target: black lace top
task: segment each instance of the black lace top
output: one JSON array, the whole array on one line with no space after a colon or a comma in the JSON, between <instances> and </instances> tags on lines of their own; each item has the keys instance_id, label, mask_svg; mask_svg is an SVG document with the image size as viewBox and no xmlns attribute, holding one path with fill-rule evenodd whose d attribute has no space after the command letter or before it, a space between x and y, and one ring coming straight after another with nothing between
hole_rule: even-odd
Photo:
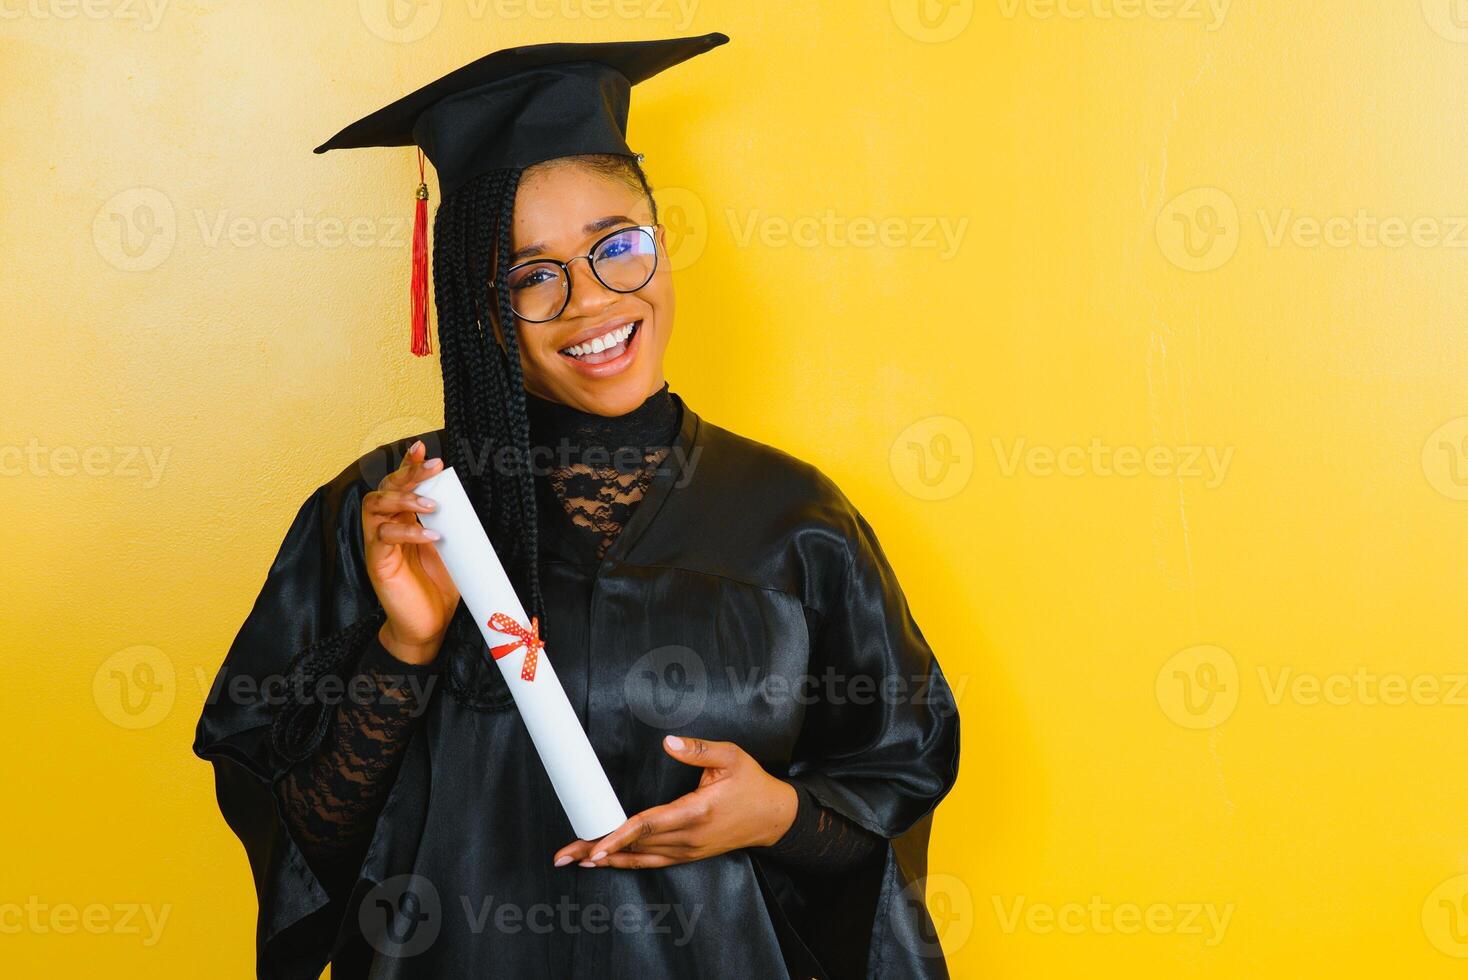
<instances>
[{"instance_id":1,"label":"black lace top","mask_svg":"<svg viewBox=\"0 0 1468 980\"><path fill-rule=\"evenodd\" d=\"M328 886L349 884L365 850L413 729L427 707L438 665L411 665L394 658L373 633L363 652L356 671L318 749L281 778L277 789L285 818L304 855ZM527 394L532 446L537 447L539 472L564 508L568 519L598 558L603 557L642 498L659 464L666 458L680 428L681 411L666 384L631 413L615 418L592 415ZM798 811L790 828L775 845L755 849L795 868L826 874L852 866L871 853L881 838L821 805L797 783Z\"/></svg>"}]
</instances>

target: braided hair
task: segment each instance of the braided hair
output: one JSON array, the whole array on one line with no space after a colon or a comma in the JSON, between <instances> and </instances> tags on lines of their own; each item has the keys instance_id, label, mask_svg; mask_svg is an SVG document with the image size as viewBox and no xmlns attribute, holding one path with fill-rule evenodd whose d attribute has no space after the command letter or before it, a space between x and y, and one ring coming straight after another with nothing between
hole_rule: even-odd
<instances>
[{"instance_id":1,"label":"braided hair","mask_svg":"<svg viewBox=\"0 0 1468 980\"><path fill-rule=\"evenodd\" d=\"M434 219L433 270L444 400L445 462L456 469L526 610L546 624L538 563L538 529L531 466L526 395L519 348L519 326L506 289L497 287L509 266L500 259L511 254L514 205L523 170L493 170L470 180L442 200ZM657 221L656 202L638 158L609 154L576 156L574 161L600 175L621 180L645 195ZM450 671L450 688L458 700L470 706L486 706L483 692L466 689ZM464 616L461 635L477 659L482 638ZM500 680L490 671L490 684Z\"/></svg>"}]
</instances>

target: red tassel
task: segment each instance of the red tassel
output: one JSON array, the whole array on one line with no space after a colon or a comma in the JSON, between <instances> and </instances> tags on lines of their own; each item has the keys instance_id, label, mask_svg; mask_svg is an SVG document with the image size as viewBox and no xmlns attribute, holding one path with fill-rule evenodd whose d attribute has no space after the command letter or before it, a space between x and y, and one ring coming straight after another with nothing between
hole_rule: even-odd
<instances>
[{"instance_id":1,"label":"red tassel","mask_svg":"<svg viewBox=\"0 0 1468 980\"><path fill-rule=\"evenodd\" d=\"M411 294L412 353L417 356L425 356L431 353L427 321L428 270L427 241L427 201L428 193L424 176L424 160L421 148L418 153L420 180L416 193L415 217L412 249Z\"/></svg>"}]
</instances>

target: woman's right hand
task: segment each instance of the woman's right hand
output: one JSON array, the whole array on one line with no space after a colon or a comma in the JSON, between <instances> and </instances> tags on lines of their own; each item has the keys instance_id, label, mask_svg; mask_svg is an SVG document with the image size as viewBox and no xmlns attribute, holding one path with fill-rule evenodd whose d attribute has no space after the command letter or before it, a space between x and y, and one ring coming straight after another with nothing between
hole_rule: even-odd
<instances>
[{"instance_id":1,"label":"woman's right hand","mask_svg":"<svg viewBox=\"0 0 1468 980\"><path fill-rule=\"evenodd\" d=\"M432 542L440 536L418 524L415 514L433 511L433 502L412 492L418 484L442 471L442 459L424 460L426 447L421 439L410 447L398 469L384 478L377 489L363 496L362 519L366 567L371 583L388 617L378 635L385 648L401 661L423 665L434 661L460 597Z\"/></svg>"}]
</instances>

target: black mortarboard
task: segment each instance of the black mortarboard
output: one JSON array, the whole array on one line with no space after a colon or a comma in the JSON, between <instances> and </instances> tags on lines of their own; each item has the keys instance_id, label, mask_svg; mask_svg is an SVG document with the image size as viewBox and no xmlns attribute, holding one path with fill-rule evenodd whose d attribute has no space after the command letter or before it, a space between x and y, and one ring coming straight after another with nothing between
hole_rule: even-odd
<instances>
[{"instance_id":1,"label":"black mortarboard","mask_svg":"<svg viewBox=\"0 0 1468 980\"><path fill-rule=\"evenodd\" d=\"M472 177L497 168L522 168L562 156L601 153L632 155L625 138L631 86L730 40L722 33L663 40L593 43L553 43L517 47L494 52L458 69L350 125L314 150L318 153L344 148L418 145L438 172L441 195L448 195Z\"/></svg>"},{"instance_id":2,"label":"black mortarboard","mask_svg":"<svg viewBox=\"0 0 1468 980\"><path fill-rule=\"evenodd\" d=\"M625 141L631 86L730 40L722 33L662 40L592 43L552 43L517 47L494 52L456 70L352 124L315 149L316 154L334 149L417 145L437 170L441 195L447 196L472 178L495 169L524 167L559 157L587 154L634 155ZM421 355L429 352L426 329L426 184L420 179L415 223L412 292L413 352Z\"/></svg>"}]
</instances>

